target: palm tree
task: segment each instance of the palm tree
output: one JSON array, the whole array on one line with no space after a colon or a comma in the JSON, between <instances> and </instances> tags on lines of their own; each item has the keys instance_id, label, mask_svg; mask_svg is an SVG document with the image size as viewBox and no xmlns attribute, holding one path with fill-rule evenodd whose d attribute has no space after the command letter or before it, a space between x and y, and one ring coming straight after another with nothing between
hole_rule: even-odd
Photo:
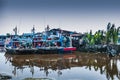
<instances>
[{"instance_id":1,"label":"palm tree","mask_svg":"<svg viewBox=\"0 0 120 80\"><path fill-rule=\"evenodd\" d=\"M100 30L96 31L96 33L94 35L95 44L102 44L102 43L104 40L103 36L104 37L103 33L105 32L103 30Z\"/></svg>"},{"instance_id":2,"label":"palm tree","mask_svg":"<svg viewBox=\"0 0 120 80\"><path fill-rule=\"evenodd\" d=\"M108 34L110 34L109 38L110 36L110 41L112 44L116 42L115 41L116 36L115 38L116 34L115 25L113 23L112 26L110 29L110 33Z\"/></svg>"},{"instance_id":3,"label":"palm tree","mask_svg":"<svg viewBox=\"0 0 120 80\"><path fill-rule=\"evenodd\" d=\"M111 23L109 22L107 26L106 39L106 43L109 44L110 40L110 35Z\"/></svg>"},{"instance_id":4,"label":"palm tree","mask_svg":"<svg viewBox=\"0 0 120 80\"><path fill-rule=\"evenodd\" d=\"M118 40L119 33L120 31L120 27L118 27L117 30L117 42Z\"/></svg>"},{"instance_id":5,"label":"palm tree","mask_svg":"<svg viewBox=\"0 0 120 80\"><path fill-rule=\"evenodd\" d=\"M120 29L120 27L117 28L117 32L119 35Z\"/></svg>"},{"instance_id":6,"label":"palm tree","mask_svg":"<svg viewBox=\"0 0 120 80\"><path fill-rule=\"evenodd\" d=\"M110 21L107 26L107 31L110 30L111 26L111 25Z\"/></svg>"},{"instance_id":7,"label":"palm tree","mask_svg":"<svg viewBox=\"0 0 120 80\"><path fill-rule=\"evenodd\" d=\"M93 36L92 31L91 29L89 35L88 33L89 37L88 35L89 45L94 45L95 43L94 34Z\"/></svg>"},{"instance_id":8,"label":"palm tree","mask_svg":"<svg viewBox=\"0 0 120 80\"><path fill-rule=\"evenodd\" d=\"M116 30L115 24L110 25L112 24L110 23L108 23L107 27L106 38L106 42L108 45L110 41L112 44L116 44L118 39L118 34L120 30L120 28L119 26Z\"/></svg>"},{"instance_id":9,"label":"palm tree","mask_svg":"<svg viewBox=\"0 0 120 80\"><path fill-rule=\"evenodd\" d=\"M92 31L91 29L89 33L87 33L87 37L90 43L92 36Z\"/></svg>"}]
</instances>

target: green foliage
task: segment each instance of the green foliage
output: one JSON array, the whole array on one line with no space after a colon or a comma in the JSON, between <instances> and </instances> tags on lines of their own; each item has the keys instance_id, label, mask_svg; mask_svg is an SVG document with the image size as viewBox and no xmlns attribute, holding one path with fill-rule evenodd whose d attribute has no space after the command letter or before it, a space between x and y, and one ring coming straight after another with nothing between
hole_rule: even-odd
<instances>
[{"instance_id":1,"label":"green foliage","mask_svg":"<svg viewBox=\"0 0 120 80\"><path fill-rule=\"evenodd\" d=\"M120 27L116 28L114 23L113 25L112 23L112 25L111 27L111 23L108 23L107 27L106 38L106 42L107 44L111 43L116 44L118 39L118 35Z\"/></svg>"},{"instance_id":2,"label":"green foliage","mask_svg":"<svg viewBox=\"0 0 120 80\"><path fill-rule=\"evenodd\" d=\"M93 45L95 43L94 40L94 36L92 34L92 30L90 30L90 32L86 34L86 38L88 39L85 39L89 41L87 42L89 45Z\"/></svg>"},{"instance_id":3,"label":"green foliage","mask_svg":"<svg viewBox=\"0 0 120 80\"><path fill-rule=\"evenodd\" d=\"M90 32L86 34L86 40L88 40L88 44L90 45L99 44L107 43L108 44L113 43L111 44L116 44L118 40L118 36L120 29L120 27L116 28L115 25L115 24L108 23L107 27L107 31L106 32L102 30L100 30L96 31L94 35L92 34L92 30L90 30ZM105 35L104 36L104 34L105 34Z\"/></svg>"}]
</instances>

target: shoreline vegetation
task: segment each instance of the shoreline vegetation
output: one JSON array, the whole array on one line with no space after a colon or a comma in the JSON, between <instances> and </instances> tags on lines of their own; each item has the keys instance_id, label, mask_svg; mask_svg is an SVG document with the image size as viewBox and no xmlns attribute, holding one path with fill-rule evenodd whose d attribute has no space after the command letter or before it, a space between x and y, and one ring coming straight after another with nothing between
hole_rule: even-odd
<instances>
[{"instance_id":1,"label":"shoreline vegetation","mask_svg":"<svg viewBox=\"0 0 120 80\"><path fill-rule=\"evenodd\" d=\"M78 51L89 52L95 52L106 53L110 56L114 56L119 55L120 50L119 50L120 48L119 43L120 45L119 39L120 27L118 27L116 28L115 24L108 23L107 28L107 30L106 31L102 30L99 30L97 31L93 34L91 29L90 32L85 33L82 38L80 38L78 42L79 42L79 45L76 44L76 43L72 45L76 46Z\"/></svg>"}]
</instances>

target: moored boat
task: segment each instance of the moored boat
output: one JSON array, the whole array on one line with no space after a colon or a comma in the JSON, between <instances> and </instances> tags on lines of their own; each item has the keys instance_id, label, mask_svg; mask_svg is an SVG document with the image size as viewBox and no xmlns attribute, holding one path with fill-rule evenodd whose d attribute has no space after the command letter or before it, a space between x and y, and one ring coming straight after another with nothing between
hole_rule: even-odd
<instances>
[{"instance_id":1,"label":"moored boat","mask_svg":"<svg viewBox=\"0 0 120 80\"><path fill-rule=\"evenodd\" d=\"M1 52L5 51L4 45L5 47L5 42L6 36L4 35L0 35L0 52Z\"/></svg>"},{"instance_id":2,"label":"moored boat","mask_svg":"<svg viewBox=\"0 0 120 80\"><path fill-rule=\"evenodd\" d=\"M41 33L35 33L35 31L32 37L28 37L26 38L22 36L20 37L16 36L13 38L9 40L8 44L6 44L6 51L7 53L11 53L16 54L16 53L25 54L36 53L40 54L49 53L58 53L71 52L76 50L76 48L74 47L72 47L72 43L71 36L65 35L61 34L63 33L52 31L46 30L45 32Z\"/></svg>"}]
</instances>

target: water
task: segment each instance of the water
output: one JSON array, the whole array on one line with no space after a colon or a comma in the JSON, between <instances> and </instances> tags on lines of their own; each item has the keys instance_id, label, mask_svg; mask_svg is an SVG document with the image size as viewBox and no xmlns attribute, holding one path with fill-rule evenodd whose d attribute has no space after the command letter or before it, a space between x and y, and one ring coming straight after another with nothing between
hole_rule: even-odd
<instances>
[{"instance_id":1,"label":"water","mask_svg":"<svg viewBox=\"0 0 120 80\"><path fill-rule=\"evenodd\" d=\"M22 80L26 78L48 78L54 80L120 80L120 57L110 58L107 56L103 54L85 53L77 52L70 54L39 54L21 55L16 55L6 54L5 52L1 52L0 55L0 73L4 73L12 76L12 79L10 80Z\"/></svg>"}]
</instances>

